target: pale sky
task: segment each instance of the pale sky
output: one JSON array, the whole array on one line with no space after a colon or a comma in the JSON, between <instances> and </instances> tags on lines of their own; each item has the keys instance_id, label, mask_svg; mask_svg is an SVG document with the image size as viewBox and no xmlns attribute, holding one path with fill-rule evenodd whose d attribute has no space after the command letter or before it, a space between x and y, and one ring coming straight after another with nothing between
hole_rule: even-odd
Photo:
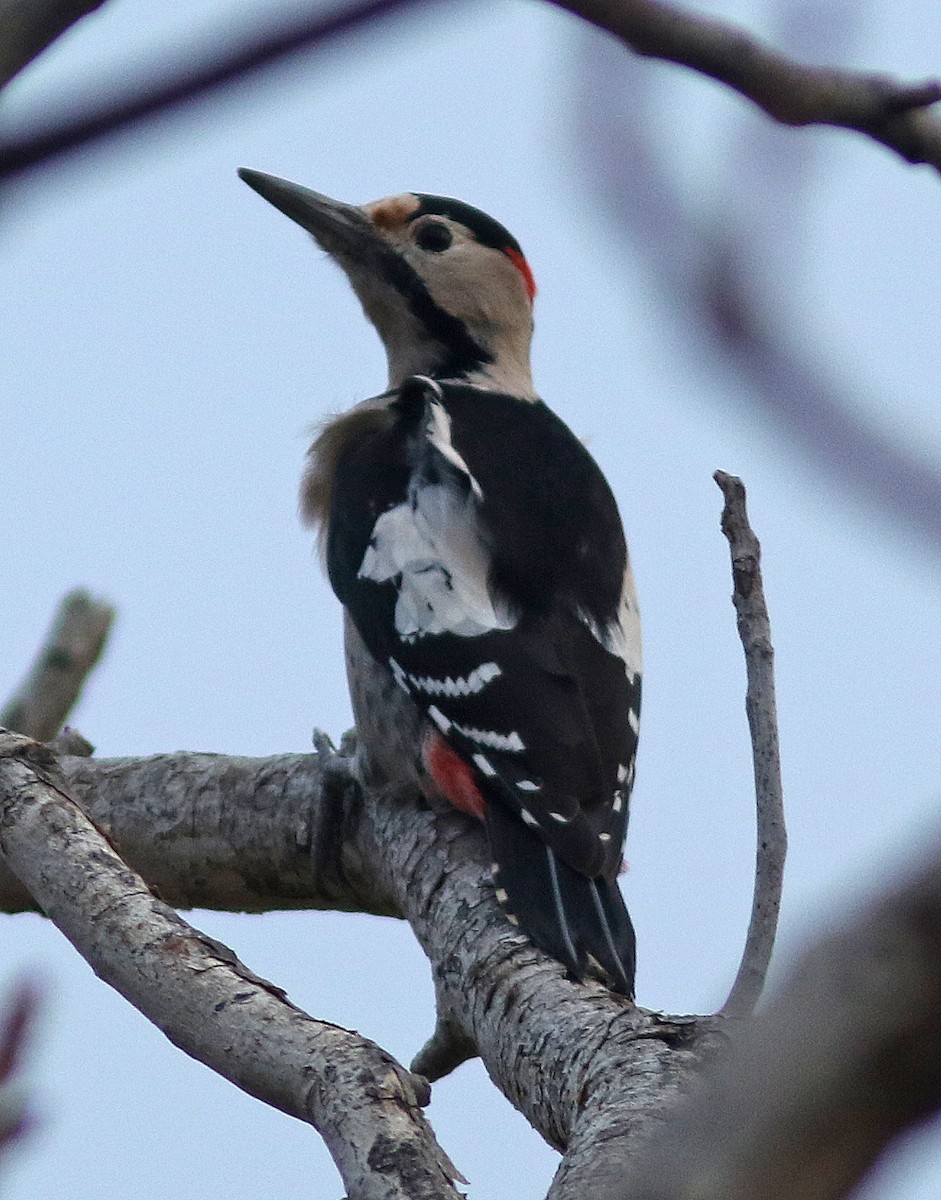
<instances>
[{"instance_id":1,"label":"pale sky","mask_svg":"<svg viewBox=\"0 0 941 1200\"><path fill-rule=\"evenodd\" d=\"M0 695L25 669L60 595L79 583L110 597L120 610L113 641L73 721L106 757L188 749L259 755L308 749L315 724L337 738L349 723L337 607L296 514L296 489L311 425L385 385L383 354L342 276L295 227L235 178L240 164L272 172L356 203L408 189L455 195L491 212L519 237L538 281L534 375L543 396L589 445L611 478L628 530L644 621L646 694L624 888L638 933L638 1002L674 1013L708 1012L721 1003L735 973L749 911L754 849L751 772L726 544L718 532L717 466L744 476L763 558L775 640L790 843L777 972L809 934L893 871L938 823L941 569L927 553L812 468L748 410L748 395L687 335L681 308L664 304L644 265L605 225L589 171L572 144L576 69L605 52L602 40L548 5L517 0L408 19L197 112L25 181L7 198L0 244L0 394L3 398ZM249 1098L184 1056L103 983L40 917L0 920L0 982L35 971L48 989L33 1053L39 1127L18 1155L7 1199L121 1197L339 1197L342 1184L314 1132ZM870 416L910 438L941 467L937 261L938 178L846 133L771 131L816 152L807 202L791 226L775 224L776 205L739 194L727 175L752 133L743 104L711 84L648 63L657 74L663 144L689 203L728 195L729 220L750 221L787 298L779 314L819 363L857 388ZM362 1031L407 1063L434 1025L430 971L406 926L376 918L324 913L235 916L197 912L190 917L313 1014ZM245 12L231 0L149 6L138 0L110 0L9 91L5 126L46 98L127 71L127 62L185 53L193 37ZM472 1063L435 1086L430 1116L440 1141L481 1197L543 1197L557 1160ZM872 14L845 46L845 62L911 77L937 72L938 8L914 3ZM941 1188L941 1150L932 1131L894 1158L866 1199L935 1200ZM775 38L773 7L712 6Z\"/></svg>"}]
</instances>

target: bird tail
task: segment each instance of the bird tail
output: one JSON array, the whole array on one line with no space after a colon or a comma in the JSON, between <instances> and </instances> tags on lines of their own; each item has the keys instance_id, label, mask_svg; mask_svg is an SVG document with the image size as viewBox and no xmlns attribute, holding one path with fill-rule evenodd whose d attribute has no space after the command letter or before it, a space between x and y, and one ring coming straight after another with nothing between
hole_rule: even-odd
<instances>
[{"instance_id":1,"label":"bird tail","mask_svg":"<svg viewBox=\"0 0 941 1200\"><path fill-rule=\"evenodd\" d=\"M536 833L499 802L489 802L486 811L486 825L495 864L494 881L501 904L537 946L564 964L575 978L598 977L614 991L633 999L635 963L635 934L617 882L600 877L592 879L574 870L557 856Z\"/></svg>"}]
</instances>

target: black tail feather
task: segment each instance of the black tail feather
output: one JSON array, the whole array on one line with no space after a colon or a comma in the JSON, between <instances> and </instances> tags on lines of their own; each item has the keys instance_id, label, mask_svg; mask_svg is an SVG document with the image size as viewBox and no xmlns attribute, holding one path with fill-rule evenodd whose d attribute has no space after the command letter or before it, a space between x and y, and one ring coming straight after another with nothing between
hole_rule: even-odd
<instances>
[{"instance_id":1,"label":"black tail feather","mask_svg":"<svg viewBox=\"0 0 941 1200\"><path fill-rule=\"evenodd\" d=\"M569 867L520 818L497 803L489 803L485 817L496 867L495 882L500 900L518 922L520 928L540 948L564 964L575 978L598 977L616 992L633 998L635 959L635 935L617 883L601 877L592 880Z\"/></svg>"}]
</instances>

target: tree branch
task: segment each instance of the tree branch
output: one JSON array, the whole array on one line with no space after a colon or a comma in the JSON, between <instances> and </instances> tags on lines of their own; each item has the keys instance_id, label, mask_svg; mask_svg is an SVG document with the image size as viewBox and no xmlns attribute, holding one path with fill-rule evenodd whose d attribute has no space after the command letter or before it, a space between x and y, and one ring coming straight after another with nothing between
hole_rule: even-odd
<instances>
[{"instance_id":1,"label":"tree branch","mask_svg":"<svg viewBox=\"0 0 941 1200\"><path fill-rule=\"evenodd\" d=\"M247 970L227 948L193 929L150 891L144 881L127 867L64 789L56 775L53 755L25 737L5 732L0 737L0 849L44 911L96 971L164 1032L174 1044L257 1098L316 1127L322 1135L354 1200L455 1200L454 1170L435 1141L418 1106L427 1101L427 1088L376 1045L354 1033L311 1018L289 1003L281 990Z\"/></svg>"},{"instance_id":2,"label":"tree branch","mask_svg":"<svg viewBox=\"0 0 941 1200\"><path fill-rule=\"evenodd\" d=\"M71 791L105 827L112 843L170 900L193 905L236 908L335 907L406 915L431 962L441 1018L449 1023L451 1039L476 1048L495 1083L554 1147L569 1149L560 1196L575 1196L597 1168L588 1131L601 1125L622 1149L638 1147L683 1085L724 1043L720 1019L669 1017L636 1009L599 986L570 983L560 965L537 950L508 923L493 894L485 837L477 825L455 811L435 812L415 797L359 790L342 755L326 764L313 755L254 760L205 755L174 755L142 760L63 759L60 766ZM11 782L0 777L0 795L11 796ZM73 851L59 848L65 862Z\"/></svg>"},{"instance_id":3,"label":"tree branch","mask_svg":"<svg viewBox=\"0 0 941 1200\"><path fill-rule=\"evenodd\" d=\"M365 861L357 830L363 817L360 793L344 758L328 760L319 755L284 755L261 759L184 753L140 759L62 758L59 765L72 794L95 825L104 832L126 863L174 907L253 912L287 909L334 909L397 916L402 911ZM13 912L36 907L14 876L0 876L0 910Z\"/></svg>"},{"instance_id":4,"label":"tree branch","mask_svg":"<svg viewBox=\"0 0 941 1200\"><path fill-rule=\"evenodd\" d=\"M774 653L760 567L760 543L749 525L745 503L745 489L741 479L718 470L714 477L726 500L720 525L730 545L737 624L745 654L747 678L746 708L753 753L757 819L756 875L751 916L743 955L734 984L721 1012L726 1016L743 1017L752 1015L763 990L775 940L780 905L787 844L781 776L773 665Z\"/></svg>"},{"instance_id":5,"label":"tree branch","mask_svg":"<svg viewBox=\"0 0 941 1200\"><path fill-rule=\"evenodd\" d=\"M243 909L332 907L406 916L432 964L438 1014L435 1033L413 1062L413 1069L437 1078L478 1052L495 1083L554 1147L567 1151L550 1193L555 1200L566 1200L615 1185L626 1158L634 1156L699 1069L724 1043L721 1019L648 1014L597 985L570 983L559 964L541 953L507 921L493 894L485 836L479 826L447 806L443 812L429 810L417 797L375 790L363 793L353 779L349 756L335 753L322 735L315 755L253 760L189 754L134 760L63 759L60 766L77 798L126 860L175 905ZM746 579L739 534L730 531L738 592ZM3 890L0 878L0 903L14 908L22 898ZM751 958L771 950L766 930L757 951L749 940ZM756 991L754 970L748 973L749 995ZM747 548L757 569L757 543ZM752 720L753 738L762 733Z\"/></svg>"},{"instance_id":6,"label":"tree branch","mask_svg":"<svg viewBox=\"0 0 941 1200\"><path fill-rule=\"evenodd\" d=\"M0 726L17 731L38 741L48 741L56 735L79 697L88 676L101 656L115 616L115 609L105 601L93 598L87 591L75 590L66 595L60 604L44 641L27 675L11 699L0 712Z\"/></svg>"},{"instance_id":7,"label":"tree branch","mask_svg":"<svg viewBox=\"0 0 941 1200\"><path fill-rule=\"evenodd\" d=\"M88 105L73 101L66 110L55 112L36 123L39 129L10 137L0 146L0 181L20 174L37 165L72 154L88 144L102 140L161 115L180 110L238 80L243 80L302 51L310 55L373 24L378 20L421 2L427 9L435 0L361 0L326 9L319 8L290 19L284 14L231 47L231 21L217 36L204 39L214 49L200 62L188 63L157 78L138 77L122 95L106 94L106 100Z\"/></svg>"},{"instance_id":8,"label":"tree branch","mask_svg":"<svg viewBox=\"0 0 941 1200\"><path fill-rule=\"evenodd\" d=\"M0 90L4 87L14 76L80 18L100 8L104 0L0 0Z\"/></svg>"},{"instance_id":9,"label":"tree branch","mask_svg":"<svg viewBox=\"0 0 941 1200\"><path fill-rule=\"evenodd\" d=\"M32 1126L34 1117L22 1086L22 1070L24 1054L29 1041L39 1004L38 992L31 983L24 981L12 988L4 1000L4 1007L0 1019L0 1161L5 1161L6 1153Z\"/></svg>"},{"instance_id":10,"label":"tree branch","mask_svg":"<svg viewBox=\"0 0 941 1200\"><path fill-rule=\"evenodd\" d=\"M602 206L612 221L610 244L619 233L626 253L645 262L669 306L671 323L696 338L697 353L709 347L721 369L731 373L746 391L748 415L758 415L779 436L783 435L808 460L879 511L915 534L936 561L941 545L941 477L923 452L864 414L892 408L891 398L862 398L833 377L808 350L812 335L790 331L781 318L787 307L778 272L767 271L771 245L751 244L740 194L754 192L758 177L766 184L760 219L765 225L769 206L776 208L770 227L778 231L794 210L782 218L781 204L791 207L801 175L792 151L784 160L777 139L771 152L749 155L749 177L736 179L716 202L704 204L701 195L691 199L674 183L655 130L649 71L593 38L587 48L586 85L580 89L577 141Z\"/></svg>"},{"instance_id":11,"label":"tree branch","mask_svg":"<svg viewBox=\"0 0 941 1200\"><path fill-rule=\"evenodd\" d=\"M617 36L639 54L681 64L718 80L744 95L775 120L790 125L827 124L862 132L913 163L927 163L941 171L941 121L926 110L941 98L941 82L934 80L904 83L879 75L801 65L774 51L732 24L685 12L660 0L552 0L556 5ZM38 131L12 136L0 149L0 182L162 114L176 110L301 51L310 52L341 36L350 34L401 8L427 6L437 0L365 0L343 8L307 15L294 23L283 20L258 32L233 49L161 79L139 80L125 95L73 115L84 106L73 101L67 112L48 115Z\"/></svg>"},{"instance_id":12,"label":"tree branch","mask_svg":"<svg viewBox=\"0 0 941 1200\"><path fill-rule=\"evenodd\" d=\"M628 1195L634 1200L673 1200L691 1185L677 1182L677 1171L716 1183L701 1199L754 1200L786 1194L798 1200L839 1196L849 1174L856 1179L889 1137L937 1104L941 1075L933 1023L941 997L941 860L812 952L738 1055L740 1075L714 1083L669 1136L677 1160L663 1166L666 1141L645 1153L644 1146L679 1096L691 1089L702 1066L725 1045L724 1024L716 1019L663 1017L622 1004L600 987L567 982L558 965L538 952L505 921L491 891L483 836L457 813L434 813L408 797L361 796L350 782L337 817L349 901L370 872L377 875L367 894L399 899L432 961L439 992L460 1029L471 1031L493 1079L553 1144L568 1149L551 1194L554 1200L590 1195L596 1200ZM119 804L117 781L136 786L172 771L169 758L136 765L66 760L65 773L82 772L86 790L98 779ZM246 796L250 765L257 785L259 815L272 808L278 774L290 778L287 761L242 759L241 796ZM183 756L195 761L190 785L198 791L206 779L204 756ZM642 1182L626 1182L625 1165L644 1155ZM181 794L186 761L176 763L176 795ZM297 770L315 770L310 760L296 760ZM828 1189L815 1191L810 1181L823 1177ZM222 777L226 759L210 761ZM331 766L335 776L345 771L343 759ZM70 849L57 860L56 872L69 860ZM2 823L0 845L7 849L6 823ZM270 826L261 827L259 841L269 838ZM767 1189L751 1189L767 1176ZM192 820L193 805L180 818Z\"/></svg>"},{"instance_id":13,"label":"tree branch","mask_svg":"<svg viewBox=\"0 0 941 1200\"><path fill-rule=\"evenodd\" d=\"M927 163L941 172L941 119L926 110L941 99L941 80L906 83L875 74L800 64L777 52L732 23L687 12L661 0L552 0L556 5L617 36L639 55L666 60L688 67L724 83L753 102L775 121L792 126L824 124L853 130L875 139L911 163Z\"/></svg>"}]
</instances>

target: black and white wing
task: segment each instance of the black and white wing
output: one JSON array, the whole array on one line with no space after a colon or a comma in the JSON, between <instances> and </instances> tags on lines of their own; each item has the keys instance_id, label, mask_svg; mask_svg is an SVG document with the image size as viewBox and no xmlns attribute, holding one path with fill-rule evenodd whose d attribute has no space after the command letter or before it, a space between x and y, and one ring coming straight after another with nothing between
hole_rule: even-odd
<instances>
[{"instance_id":1,"label":"black and white wing","mask_svg":"<svg viewBox=\"0 0 941 1200\"><path fill-rule=\"evenodd\" d=\"M636 603L617 506L596 463L565 425L540 403L418 377L404 384L394 405L395 419L349 447L336 466L327 542L328 574L370 653L426 714L435 731L464 763L483 799L498 896L533 941L566 964L576 975L601 974L617 991L633 994L634 934L617 885L636 751L640 693L640 647Z\"/></svg>"}]
</instances>

